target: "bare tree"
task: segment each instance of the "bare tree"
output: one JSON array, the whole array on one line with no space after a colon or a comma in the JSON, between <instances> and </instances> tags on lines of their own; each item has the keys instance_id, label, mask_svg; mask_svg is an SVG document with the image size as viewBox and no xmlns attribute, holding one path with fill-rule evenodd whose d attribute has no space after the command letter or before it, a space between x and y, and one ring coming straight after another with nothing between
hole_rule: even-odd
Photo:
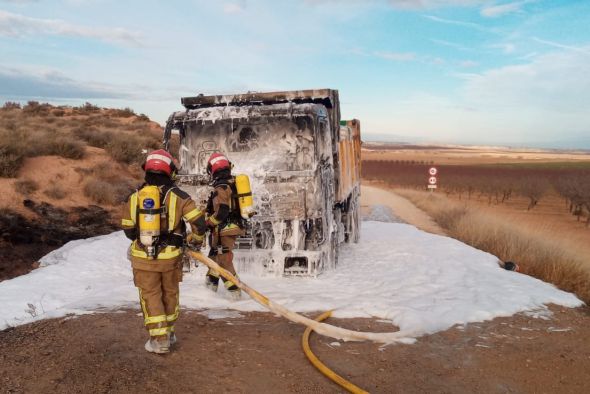
<instances>
[{"instance_id":1,"label":"bare tree","mask_svg":"<svg viewBox=\"0 0 590 394\"><path fill-rule=\"evenodd\" d=\"M519 191L521 195L529 199L529 204L526 210L529 210L535 207L546 192L549 186L548 182L545 178L541 178L537 177L528 176L521 179L519 186Z\"/></svg>"}]
</instances>

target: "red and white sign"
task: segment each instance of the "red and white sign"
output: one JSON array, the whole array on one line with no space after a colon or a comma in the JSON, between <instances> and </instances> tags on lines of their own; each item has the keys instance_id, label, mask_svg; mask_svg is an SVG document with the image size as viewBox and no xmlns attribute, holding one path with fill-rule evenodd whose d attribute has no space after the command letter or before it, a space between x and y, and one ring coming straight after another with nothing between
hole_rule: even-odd
<instances>
[{"instance_id":1,"label":"red and white sign","mask_svg":"<svg viewBox=\"0 0 590 394\"><path fill-rule=\"evenodd\" d=\"M437 169L435 167L431 167L429 170L429 173L431 176L435 176L437 173Z\"/></svg>"},{"instance_id":2,"label":"red and white sign","mask_svg":"<svg viewBox=\"0 0 590 394\"><path fill-rule=\"evenodd\" d=\"M437 181L437 178L433 176L431 177L430 177L428 181L430 185L436 185Z\"/></svg>"}]
</instances>

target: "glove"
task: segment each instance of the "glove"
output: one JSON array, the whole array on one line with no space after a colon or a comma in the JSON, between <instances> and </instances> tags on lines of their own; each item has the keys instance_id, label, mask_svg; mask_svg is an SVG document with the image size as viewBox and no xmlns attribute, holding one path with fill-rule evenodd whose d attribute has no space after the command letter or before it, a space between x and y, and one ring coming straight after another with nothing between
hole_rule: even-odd
<instances>
[{"instance_id":1,"label":"glove","mask_svg":"<svg viewBox=\"0 0 590 394\"><path fill-rule=\"evenodd\" d=\"M187 235L186 240L188 247L193 250L198 251L200 250L203 245L204 236L193 233L191 233Z\"/></svg>"}]
</instances>

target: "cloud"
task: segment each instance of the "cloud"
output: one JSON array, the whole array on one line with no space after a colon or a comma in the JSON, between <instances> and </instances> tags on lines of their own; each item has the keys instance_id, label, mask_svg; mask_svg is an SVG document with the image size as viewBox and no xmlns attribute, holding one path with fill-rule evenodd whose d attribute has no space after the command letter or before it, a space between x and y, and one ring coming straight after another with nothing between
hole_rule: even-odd
<instances>
[{"instance_id":1,"label":"cloud","mask_svg":"<svg viewBox=\"0 0 590 394\"><path fill-rule=\"evenodd\" d=\"M587 110L590 105L590 75L587 71L590 67L590 57L586 54L570 51L560 51L537 56L528 64L512 65L489 70L479 74L472 74L465 77L466 81L464 92L466 99L472 103L477 103L484 107L500 107L509 108L518 113L533 110L545 116L551 113L559 113L564 114L572 112L584 117L586 122L584 126L587 130L590 119L590 114Z\"/></svg>"},{"instance_id":2,"label":"cloud","mask_svg":"<svg viewBox=\"0 0 590 394\"><path fill-rule=\"evenodd\" d=\"M428 19L439 23L446 24L461 26L482 31L487 31L487 29L480 25L476 23L468 22L457 20L442 18L432 15L422 15L423 17Z\"/></svg>"},{"instance_id":3,"label":"cloud","mask_svg":"<svg viewBox=\"0 0 590 394\"><path fill-rule=\"evenodd\" d=\"M471 60L464 60L459 63L460 66L464 68L470 68L479 66L479 63Z\"/></svg>"},{"instance_id":4,"label":"cloud","mask_svg":"<svg viewBox=\"0 0 590 394\"><path fill-rule=\"evenodd\" d=\"M0 96L16 99L88 99L121 98L128 98L132 95L112 86L101 84L81 82L72 79L57 71L52 70L44 71L33 71L2 67L0 70Z\"/></svg>"},{"instance_id":5,"label":"cloud","mask_svg":"<svg viewBox=\"0 0 590 394\"><path fill-rule=\"evenodd\" d=\"M388 4L392 7L399 9L408 10L431 9L450 7L467 7L476 6L490 1L488 0L386 0L388 1L380 0L305 0L305 3L313 5L328 4L340 5L345 4L362 5L373 4Z\"/></svg>"},{"instance_id":6,"label":"cloud","mask_svg":"<svg viewBox=\"0 0 590 394\"><path fill-rule=\"evenodd\" d=\"M516 46L512 43L499 43L501 44L496 44L489 46L492 48L496 48L501 49L504 54L510 54L515 52L516 48Z\"/></svg>"},{"instance_id":7,"label":"cloud","mask_svg":"<svg viewBox=\"0 0 590 394\"><path fill-rule=\"evenodd\" d=\"M568 45L562 44L557 42L545 40L535 37L533 37L533 40L540 43L550 46L562 49L565 49L578 52L590 54L590 48L586 47L579 47Z\"/></svg>"},{"instance_id":8,"label":"cloud","mask_svg":"<svg viewBox=\"0 0 590 394\"><path fill-rule=\"evenodd\" d=\"M77 37L97 39L106 42L131 46L142 46L141 36L137 33L121 28L95 28L71 24L61 20L34 18L8 12L0 10L0 35L12 37L21 37L35 35L42 35L46 34L53 35Z\"/></svg>"},{"instance_id":9,"label":"cloud","mask_svg":"<svg viewBox=\"0 0 590 394\"><path fill-rule=\"evenodd\" d=\"M525 4L532 2L527 0L526 0L524 1L519 1L508 3L496 5L489 6L485 6L480 12L481 16L493 18L516 12L520 12Z\"/></svg>"},{"instance_id":10,"label":"cloud","mask_svg":"<svg viewBox=\"0 0 590 394\"><path fill-rule=\"evenodd\" d=\"M460 44L443 40L437 39L430 39L430 41L439 45L440 45L453 48L458 50L465 51L471 51L472 49L466 47Z\"/></svg>"},{"instance_id":11,"label":"cloud","mask_svg":"<svg viewBox=\"0 0 590 394\"><path fill-rule=\"evenodd\" d=\"M374 55L381 58L389 60L401 62L408 61L412 61L416 59L416 54L411 52L399 52L381 51L377 51L379 52L374 52Z\"/></svg>"},{"instance_id":12,"label":"cloud","mask_svg":"<svg viewBox=\"0 0 590 394\"><path fill-rule=\"evenodd\" d=\"M223 12L227 14L237 14L245 11L245 3L225 3L223 6Z\"/></svg>"},{"instance_id":13,"label":"cloud","mask_svg":"<svg viewBox=\"0 0 590 394\"><path fill-rule=\"evenodd\" d=\"M487 0L389 0L388 3L394 7L398 8L407 9L428 9L450 7L466 7L478 5L483 3Z\"/></svg>"}]
</instances>

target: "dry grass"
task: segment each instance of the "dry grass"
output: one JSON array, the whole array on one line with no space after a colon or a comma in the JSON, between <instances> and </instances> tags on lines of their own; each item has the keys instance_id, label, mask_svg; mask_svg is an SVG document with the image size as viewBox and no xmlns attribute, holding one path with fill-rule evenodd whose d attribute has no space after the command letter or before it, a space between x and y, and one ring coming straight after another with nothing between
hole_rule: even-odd
<instances>
[{"instance_id":1,"label":"dry grass","mask_svg":"<svg viewBox=\"0 0 590 394\"><path fill-rule=\"evenodd\" d=\"M87 179L83 188L84 194L98 204L116 205L123 202L132 189L132 181L126 178L121 177L117 165L107 163L103 163L92 169L92 172L86 175Z\"/></svg>"},{"instance_id":2,"label":"dry grass","mask_svg":"<svg viewBox=\"0 0 590 394\"><path fill-rule=\"evenodd\" d=\"M574 293L586 303L590 305L590 262L588 257L574 245L562 239L558 239L554 231L549 228L541 228L516 220L512 221L487 213L478 211L452 201L441 195L404 189L395 191L411 201L427 213L453 237L484 251L494 254L504 261L515 261L521 266L521 272L554 284L560 288Z\"/></svg>"},{"instance_id":3,"label":"dry grass","mask_svg":"<svg viewBox=\"0 0 590 394\"><path fill-rule=\"evenodd\" d=\"M61 186L57 183L52 183L45 191L45 195L53 199L59 200L65 198L67 194L63 187Z\"/></svg>"},{"instance_id":4,"label":"dry grass","mask_svg":"<svg viewBox=\"0 0 590 394\"><path fill-rule=\"evenodd\" d=\"M17 192L27 196L33 193L39 189L39 188L38 184L34 181L30 179L26 178L22 179L20 179L16 181L15 180L14 187Z\"/></svg>"},{"instance_id":5,"label":"dry grass","mask_svg":"<svg viewBox=\"0 0 590 394\"><path fill-rule=\"evenodd\" d=\"M160 134L145 115L137 115L130 109L102 109L89 103L79 107L57 107L32 101L22 107L14 103L6 103L0 110L0 177L16 177L26 158L44 155L55 155L71 159L82 159L87 145L105 149L116 161L126 164L137 164L145 160L143 150L157 149L161 146Z\"/></svg>"}]
</instances>

